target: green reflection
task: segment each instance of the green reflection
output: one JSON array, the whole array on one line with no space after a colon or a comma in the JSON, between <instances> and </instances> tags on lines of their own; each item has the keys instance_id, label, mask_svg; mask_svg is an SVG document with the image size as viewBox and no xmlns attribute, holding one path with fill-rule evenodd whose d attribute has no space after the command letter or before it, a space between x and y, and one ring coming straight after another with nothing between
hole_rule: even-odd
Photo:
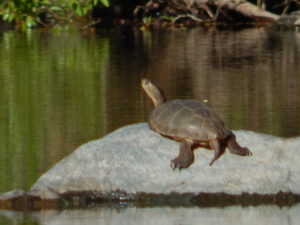
<instances>
[{"instance_id":1,"label":"green reflection","mask_svg":"<svg viewBox=\"0 0 300 225\"><path fill-rule=\"evenodd\" d=\"M80 144L98 137L106 131L104 118L106 93L100 90L106 83L105 76L109 58L109 44L108 39L104 37L99 39L70 34L52 35L40 33L29 33L25 34L11 33L4 33L0 40L0 67L1 103L0 114L1 118L0 131L1 152L0 157L0 192L20 188L28 189L40 174Z\"/></svg>"}]
</instances>

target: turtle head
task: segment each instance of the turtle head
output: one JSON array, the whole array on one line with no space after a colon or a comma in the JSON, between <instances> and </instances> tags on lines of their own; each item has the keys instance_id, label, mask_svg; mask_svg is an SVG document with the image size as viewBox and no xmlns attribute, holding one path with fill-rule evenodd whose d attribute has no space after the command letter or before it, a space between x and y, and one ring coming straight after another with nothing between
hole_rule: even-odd
<instances>
[{"instance_id":1,"label":"turtle head","mask_svg":"<svg viewBox=\"0 0 300 225\"><path fill-rule=\"evenodd\" d=\"M141 83L142 87L147 94L151 99L156 107L159 105L164 103L165 101L166 103L166 98L162 90L154 85L151 81L147 79L143 79Z\"/></svg>"}]
</instances>

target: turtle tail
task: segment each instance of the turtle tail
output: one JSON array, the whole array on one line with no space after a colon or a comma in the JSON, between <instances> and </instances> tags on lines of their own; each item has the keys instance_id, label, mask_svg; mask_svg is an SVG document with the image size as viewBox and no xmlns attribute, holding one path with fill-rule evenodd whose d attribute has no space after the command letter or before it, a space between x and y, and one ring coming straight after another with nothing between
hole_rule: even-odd
<instances>
[{"instance_id":1,"label":"turtle tail","mask_svg":"<svg viewBox=\"0 0 300 225\"><path fill-rule=\"evenodd\" d=\"M228 146L229 151L233 154L239 155L242 156L250 156L252 155L251 151L247 148L246 147L242 147L237 143L236 138L234 134L232 134L232 135L228 140L227 146Z\"/></svg>"}]
</instances>

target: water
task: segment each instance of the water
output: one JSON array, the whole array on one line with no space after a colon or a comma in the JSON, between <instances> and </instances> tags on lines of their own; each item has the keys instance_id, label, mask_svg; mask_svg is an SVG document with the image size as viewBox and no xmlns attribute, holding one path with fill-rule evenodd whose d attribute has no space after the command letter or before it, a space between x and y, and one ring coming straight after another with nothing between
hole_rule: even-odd
<instances>
[{"instance_id":1,"label":"water","mask_svg":"<svg viewBox=\"0 0 300 225\"><path fill-rule=\"evenodd\" d=\"M122 29L100 31L91 34L77 33L47 33L40 31L32 31L25 33L6 32L0 34L0 159L0 192L16 189L28 190L38 177L80 145L90 140L98 138L122 126L133 123L146 121L148 113L154 107L140 88L140 80L145 77L149 78L163 89L169 99L184 98L205 99L230 128L251 130L285 137L298 136L300 132L300 77L299 72L300 48L300 33L293 31L277 31L260 28L238 30L194 29L183 29L164 31L142 32L138 30Z\"/></svg>"},{"instance_id":2,"label":"water","mask_svg":"<svg viewBox=\"0 0 300 225\"><path fill-rule=\"evenodd\" d=\"M154 225L158 224L171 225L200 225L198 224L214 225L218 224L227 225L237 224L242 225L251 225L254 223L258 225L272 224L273 225L295 225L299 224L300 214L300 205L292 207L286 207L280 208L276 206L268 206L248 207L234 206L223 208L200 208L194 207L190 208L178 207L163 207L145 208L127 207L121 208L105 207L88 209L68 210L59 211L55 210L49 210L34 212L24 212L0 211L0 223L8 225L13 224L24 224L28 225L39 224L47 225L76 224L85 224L94 225L98 224L105 225L117 225L121 224L136 225Z\"/></svg>"}]
</instances>

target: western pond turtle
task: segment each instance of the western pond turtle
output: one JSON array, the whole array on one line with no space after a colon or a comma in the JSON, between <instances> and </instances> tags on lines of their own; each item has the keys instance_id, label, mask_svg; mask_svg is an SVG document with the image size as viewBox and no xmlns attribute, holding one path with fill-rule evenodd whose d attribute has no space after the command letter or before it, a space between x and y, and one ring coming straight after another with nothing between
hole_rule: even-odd
<instances>
[{"instance_id":1,"label":"western pond turtle","mask_svg":"<svg viewBox=\"0 0 300 225\"><path fill-rule=\"evenodd\" d=\"M224 152L227 147L231 153L243 156L248 156L252 155L251 151L246 147L242 147L237 143L236 138L232 131L228 129L218 115L214 112L203 102L192 100L175 100L167 102L166 98L162 90L154 85L149 79L142 79L142 85L143 89L152 100L156 108L150 114L148 123L150 128L163 136L174 140L180 142L180 146L179 155L171 161L171 167L173 170L187 168L193 163L194 159L193 150L198 147L203 147L214 151L214 156L209 165L212 165Z\"/></svg>"}]
</instances>

